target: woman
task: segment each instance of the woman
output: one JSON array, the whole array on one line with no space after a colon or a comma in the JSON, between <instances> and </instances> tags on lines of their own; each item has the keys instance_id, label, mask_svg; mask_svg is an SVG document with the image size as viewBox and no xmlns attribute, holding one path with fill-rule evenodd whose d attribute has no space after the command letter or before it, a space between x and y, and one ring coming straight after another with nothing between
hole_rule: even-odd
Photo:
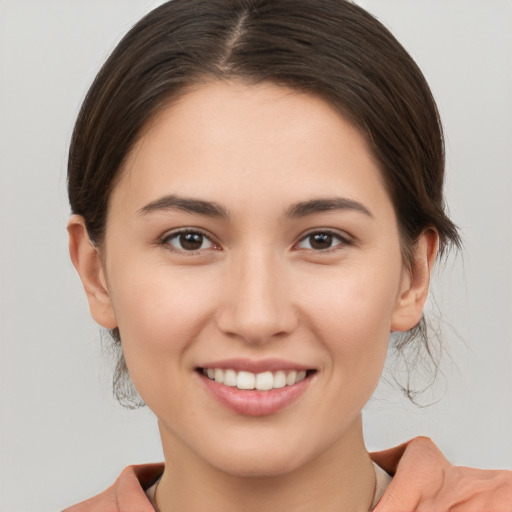
<instances>
[{"instance_id":1,"label":"woman","mask_svg":"<svg viewBox=\"0 0 512 512\"><path fill-rule=\"evenodd\" d=\"M403 343L426 343L422 314L434 260L451 244L459 245L458 232L443 210L443 134L434 101L420 70L389 32L366 12L346 1L174 0L154 10L130 31L103 66L82 107L71 144L68 173L72 217L68 225L71 257L82 279L94 319L111 332L122 351L118 367L118 392L125 400L128 374L141 399L157 415L166 464L128 468L110 490L69 510L175 511L186 510L454 510L512 510L512 473L453 468L428 439L420 438L388 451L370 455L364 446L361 411L380 379L390 332L405 332Z\"/></svg>"}]
</instances>

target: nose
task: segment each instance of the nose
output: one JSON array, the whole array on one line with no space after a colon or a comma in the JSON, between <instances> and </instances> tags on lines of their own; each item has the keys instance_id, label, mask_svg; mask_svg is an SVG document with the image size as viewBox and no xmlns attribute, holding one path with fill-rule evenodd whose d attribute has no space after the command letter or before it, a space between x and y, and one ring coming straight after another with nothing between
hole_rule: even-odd
<instances>
[{"instance_id":1,"label":"nose","mask_svg":"<svg viewBox=\"0 0 512 512\"><path fill-rule=\"evenodd\" d=\"M283 265L269 254L253 254L242 256L231 264L226 289L225 299L217 315L217 324L220 330L229 335L238 337L251 344L262 344L291 333L297 326L298 320L296 312L293 306L293 298L287 285Z\"/></svg>"}]
</instances>

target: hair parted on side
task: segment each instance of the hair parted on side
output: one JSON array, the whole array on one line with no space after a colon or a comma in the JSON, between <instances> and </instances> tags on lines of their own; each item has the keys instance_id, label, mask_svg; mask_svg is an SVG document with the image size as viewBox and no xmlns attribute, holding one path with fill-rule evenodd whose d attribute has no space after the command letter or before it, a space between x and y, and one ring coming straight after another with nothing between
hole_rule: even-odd
<instances>
[{"instance_id":1,"label":"hair parted on side","mask_svg":"<svg viewBox=\"0 0 512 512\"><path fill-rule=\"evenodd\" d=\"M368 12L347 0L173 0L156 8L137 23L118 44L99 72L84 101L73 132L68 161L68 191L72 212L83 216L91 240L101 249L104 236L110 195L123 170L123 164L148 122L161 110L196 85L214 80L237 80L252 84L268 82L321 97L360 130L379 165L398 218L404 262L410 262L415 242L425 229L435 228L439 235L439 254L451 245L461 246L457 228L446 215L443 194L445 156L443 133L436 105L425 78L413 60L388 30ZM120 332L114 328L113 336L119 351L113 386L118 399L127 406L141 405L130 389L130 381L122 353ZM424 319L416 328L404 334L396 346L402 348L413 343L422 344L430 354ZM404 392L414 399L412 391L404 386Z\"/></svg>"}]
</instances>

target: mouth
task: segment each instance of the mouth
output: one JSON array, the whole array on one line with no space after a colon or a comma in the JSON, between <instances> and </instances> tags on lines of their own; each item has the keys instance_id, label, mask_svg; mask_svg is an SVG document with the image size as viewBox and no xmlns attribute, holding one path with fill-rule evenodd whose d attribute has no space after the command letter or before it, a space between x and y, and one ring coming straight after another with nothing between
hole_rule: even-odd
<instances>
[{"instance_id":1,"label":"mouth","mask_svg":"<svg viewBox=\"0 0 512 512\"><path fill-rule=\"evenodd\" d=\"M196 370L209 379L225 386L236 388L240 390L250 390L267 391L275 389L281 389L286 387L295 385L314 374L317 371L312 369L308 370L289 370L267 371L258 373L242 370L238 371L230 368L199 368Z\"/></svg>"},{"instance_id":2,"label":"mouth","mask_svg":"<svg viewBox=\"0 0 512 512\"><path fill-rule=\"evenodd\" d=\"M234 365L224 364L220 366L196 367L196 373L200 378L209 396L213 397L217 402L238 414L249 416L264 416L276 413L288 407L306 393L315 379L317 369L306 369L302 367L293 368L292 366L270 369L263 369L261 364L256 364L257 368L250 368L257 371L249 371L250 364ZM277 366L275 363L267 366Z\"/></svg>"}]
</instances>

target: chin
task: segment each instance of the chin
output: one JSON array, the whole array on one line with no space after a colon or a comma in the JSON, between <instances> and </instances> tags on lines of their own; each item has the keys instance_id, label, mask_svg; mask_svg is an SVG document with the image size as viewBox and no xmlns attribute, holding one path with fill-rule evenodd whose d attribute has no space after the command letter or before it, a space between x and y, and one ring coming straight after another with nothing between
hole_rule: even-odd
<instances>
[{"instance_id":1,"label":"chin","mask_svg":"<svg viewBox=\"0 0 512 512\"><path fill-rule=\"evenodd\" d=\"M274 454L273 456L267 453L262 453L260 449L257 453L247 453L242 455L238 454L232 457L209 461L220 470L235 477L252 478L269 478L288 474L300 468L304 462L296 457Z\"/></svg>"},{"instance_id":2,"label":"chin","mask_svg":"<svg viewBox=\"0 0 512 512\"><path fill-rule=\"evenodd\" d=\"M245 439L241 438L237 439L232 436L229 444L224 443L212 444L206 447L202 454L203 458L212 466L230 475L241 477L273 477L290 473L295 471L317 455L314 447L308 447L303 441L297 442L289 437L277 436L273 439L269 439L263 432Z\"/></svg>"}]
</instances>

